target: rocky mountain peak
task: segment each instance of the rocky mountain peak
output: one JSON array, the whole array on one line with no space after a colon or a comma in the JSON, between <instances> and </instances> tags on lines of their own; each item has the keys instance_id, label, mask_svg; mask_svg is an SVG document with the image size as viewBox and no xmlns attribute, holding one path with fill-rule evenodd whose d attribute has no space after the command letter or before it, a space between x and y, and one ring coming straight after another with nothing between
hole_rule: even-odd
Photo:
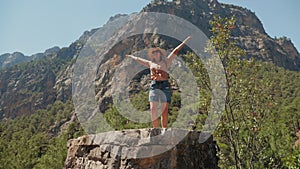
<instances>
[{"instance_id":1,"label":"rocky mountain peak","mask_svg":"<svg viewBox=\"0 0 300 169\"><path fill-rule=\"evenodd\" d=\"M51 48L50 48L44 51L46 52L42 53L37 53L30 56L26 56L22 53L21 52L17 52L11 53L13 54L8 53L1 55L0 56L0 70L3 69L11 67L21 63L32 61L34 60L43 58L43 57L55 55L60 49L60 48L56 46Z\"/></svg>"},{"instance_id":2,"label":"rocky mountain peak","mask_svg":"<svg viewBox=\"0 0 300 169\"><path fill-rule=\"evenodd\" d=\"M271 37L266 33L262 23L255 13L243 7L221 3L216 0L175 0L171 1L163 0L153 0L151 4L148 5L141 11L146 12L160 12L178 16L187 20L198 27L202 31L209 37L211 35L209 22L215 14L224 17L229 17L234 16L236 20L236 27L232 33L233 38L237 41L238 45L244 49L247 55L245 58L250 58L252 57L258 60L267 61L271 62L281 67L292 70L300 70L300 57L299 53L292 43L286 38L281 38L277 39Z\"/></svg>"},{"instance_id":3,"label":"rocky mountain peak","mask_svg":"<svg viewBox=\"0 0 300 169\"><path fill-rule=\"evenodd\" d=\"M298 51L295 47L291 40L291 39L285 37L281 37L283 38L275 39L279 45L283 47L285 49L286 49L290 56L291 57L294 59L295 59L299 56L299 52Z\"/></svg>"},{"instance_id":4,"label":"rocky mountain peak","mask_svg":"<svg viewBox=\"0 0 300 169\"><path fill-rule=\"evenodd\" d=\"M11 54L9 53L5 53L7 54L0 55L0 70L6 68L13 66L20 63L25 62L31 59L23 54L24 53L19 52L15 52Z\"/></svg>"},{"instance_id":5,"label":"rocky mountain peak","mask_svg":"<svg viewBox=\"0 0 300 169\"><path fill-rule=\"evenodd\" d=\"M58 52L58 51L61 49L57 46L50 48L46 50L45 50L44 54L47 55L51 55Z\"/></svg>"}]
</instances>

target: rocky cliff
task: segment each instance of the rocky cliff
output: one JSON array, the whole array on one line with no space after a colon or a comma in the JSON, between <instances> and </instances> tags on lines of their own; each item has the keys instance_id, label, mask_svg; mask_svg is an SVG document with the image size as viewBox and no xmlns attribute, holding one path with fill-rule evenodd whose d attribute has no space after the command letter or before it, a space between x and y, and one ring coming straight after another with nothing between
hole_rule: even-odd
<instances>
[{"instance_id":1,"label":"rocky cliff","mask_svg":"<svg viewBox=\"0 0 300 169\"><path fill-rule=\"evenodd\" d=\"M124 25L124 23L114 21L118 18L127 18L130 16L124 15L117 15L110 18L108 22L103 27L90 30L91 31L85 31L82 36L68 47L60 48L56 47L50 48L43 53L38 53L31 56L25 56L21 53L17 52L13 54L5 54L0 56L0 121L4 119L9 119L21 116L33 114L37 110L45 108L57 100L60 100L64 102L71 99L72 89L72 78L74 63L86 41L96 32L104 37L109 36L115 32L109 27ZM26 59L20 59L20 57L25 57ZM19 63L15 61L19 59Z\"/></svg>"},{"instance_id":2,"label":"rocky cliff","mask_svg":"<svg viewBox=\"0 0 300 169\"><path fill-rule=\"evenodd\" d=\"M32 55L31 57L23 56L29 58L28 60L22 60L20 64L13 65L14 62L10 62L12 65L0 71L0 119L15 118L15 117L33 114L37 110L45 108L48 105L54 103L55 100L60 100L65 101L69 99L71 95L71 85L70 77L72 72L70 71L70 62L80 50L80 46L82 46L83 42L78 41L65 48L60 49L56 47L47 50L43 53Z\"/></svg>"},{"instance_id":3,"label":"rocky cliff","mask_svg":"<svg viewBox=\"0 0 300 169\"><path fill-rule=\"evenodd\" d=\"M84 32L82 36L68 47L51 49L41 54L34 55L34 60L28 61L22 53L6 54L0 57L0 63L5 69L0 71L0 121L32 114L39 110L44 108L58 100L64 101L71 100L72 92L72 75L76 59L88 39L96 33L104 38L113 37L134 27L123 26L131 15L118 15L111 18L103 27ZM152 143L150 137L159 133L172 133L173 129L163 130L142 129L116 132L100 136L83 137L69 141L69 154L64 168L88 168L99 166L105 168L112 166L127 168L172 168L217 168L217 163L215 143L211 138L202 144L198 144L197 140L199 133L191 132L177 144L169 143L163 146L174 146L164 153L146 158L128 158L128 156L118 155L119 152L127 153L125 144L121 144L114 136L129 135L135 139L143 138L149 141L142 143L137 141L136 153L150 145L158 145L161 149L161 144ZM253 57L259 60L270 62L290 70L300 70L300 55L288 38L273 39L266 34L262 24L255 14L249 10L240 7L218 3L216 0L180 0L168 1L156 0L144 8L141 12L159 12L173 14L189 21L201 29L206 35L210 36L209 21L215 13L224 17L234 15L237 20L236 27L233 31L233 38L237 40L239 46L245 49L247 53L246 58ZM141 50L148 46L150 40L154 40L155 45L160 45L167 49L173 49L179 42L175 39L171 39L167 37L154 35L137 35L129 40L125 39L110 49L100 67L95 82L96 96L103 113L113 101L110 92L112 75L124 58L124 54ZM147 90L148 81L144 80L138 88ZM150 73L146 70L136 79L140 80L142 76ZM111 141L115 141L113 145L114 151L109 150ZM101 141L97 138L106 138ZM118 27L119 29L111 29ZM135 86L132 90L136 90Z\"/></svg>"},{"instance_id":4,"label":"rocky cliff","mask_svg":"<svg viewBox=\"0 0 300 169\"><path fill-rule=\"evenodd\" d=\"M71 79L74 61L89 38L95 33L100 34L104 39L126 31L130 31L131 28L123 27L132 15L117 15L109 20L103 27L87 31L76 41L69 46L61 49L55 47L48 50L43 53L32 56L29 58L41 58L36 60L0 71L0 119L7 118L13 118L20 115L24 115L32 113L36 110L44 107L55 100L66 100L70 99L72 90ZM253 57L259 60L271 62L287 69L296 70L300 70L300 57L298 52L292 43L288 38L283 38L273 39L266 34L262 24L253 12L247 9L236 6L219 3L217 0L176 0L172 1L156 0L144 8L141 12L159 12L171 14L178 16L187 20L201 29L206 35L210 36L209 20L216 14L224 17L235 16L237 20L236 29L233 30L233 36L237 41L239 46L246 50L247 58ZM112 73L123 59L124 53L141 50L149 46L149 41L154 40L155 45L160 45L167 49L171 49L180 43L175 39L163 36L151 35L139 35L123 41L112 47L106 55L102 65L112 65L109 70L100 68L97 76L96 83L97 97L99 102L103 107L104 111L107 107L107 103L112 101L110 95L107 91ZM2 55L0 61L3 67L8 67L17 63L18 58L28 57L20 53ZM118 27L119 29L111 29L111 27ZM25 62L22 58L19 62Z\"/></svg>"},{"instance_id":5,"label":"rocky cliff","mask_svg":"<svg viewBox=\"0 0 300 169\"><path fill-rule=\"evenodd\" d=\"M290 39L283 37L278 39L270 37L265 31L261 22L254 12L242 7L220 3L216 0L175 0L171 1L161 0L155 0L142 10L145 12L161 12L176 15L189 21L198 27L209 37L210 35L209 19L210 21L214 15L219 15L223 17L229 17L233 16L237 19L236 25L236 29L233 30L233 36L239 46L246 50L247 58L253 57L259 60L271 62L281 67L292 70L300 71L300 55Z\"/></svg>"},{"instance_id":6,"label":"rocky cliff","mask_svg":"<svg viewBox=\"0 0 300 169\"><path fill-rule=\"evenodd\" d=\"M81 168L90 169L107 169L105 168L114 169L217 169L218 159L216 155L217 151L217 145L211 136L205 143L199 143L200 132L175 129L139 129L137 130L127 130L104 133L81 137L77 139L70 140L68 144L68 156L65 163L65 169L77 169ZM181 134L184 134L185 138L179 139Z\"/></svg>"}]
</instances>

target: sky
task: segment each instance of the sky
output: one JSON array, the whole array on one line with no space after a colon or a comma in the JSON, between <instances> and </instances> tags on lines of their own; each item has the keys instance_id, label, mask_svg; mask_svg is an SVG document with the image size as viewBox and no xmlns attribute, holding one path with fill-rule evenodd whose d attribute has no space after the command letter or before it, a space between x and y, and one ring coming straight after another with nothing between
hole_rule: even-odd
<instances>
[{"instance_id":1,"label":"sky","mask_svg":"<svg viewBox=\"0 0 300 169\"><path fill-rule=\"evenodd\" d=\"M67 47L73 42L77 40L85 31L100 27L107 22L110 17L120 13L127 14L138 12L145 6L151 2L151 0L0 0L0 55L6 53L21 52L29 56L36 53L43 52L47 49L56 46L63 47ZM300 21L300 10L296 8L300 6L300 0L272 0L268 1L256 0L218 0L221 2L238 5L249 9L254 12L262 22L267 33L272 37L280 37L285 36L291 39L299 51L300 49Z\"/></svg>"}]
</instances>

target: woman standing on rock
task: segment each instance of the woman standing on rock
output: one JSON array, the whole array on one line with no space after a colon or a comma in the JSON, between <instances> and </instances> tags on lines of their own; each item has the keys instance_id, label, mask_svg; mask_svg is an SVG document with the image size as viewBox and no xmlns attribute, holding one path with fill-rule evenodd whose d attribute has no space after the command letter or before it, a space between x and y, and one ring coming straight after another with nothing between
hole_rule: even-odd
<instances>
[{"instance_id":1,"label":"woman standing on rock","mask_svg":"<svg viewBox=\"0 0 300 169\"><path fill-rule=\"evenodd\" d=\"M159 128L158 109L158 102L160 101L162 105L162 113L161 122L162 128L168 128L168 107L171 101L171 92L170 85L168 80L169 76L167 72L168 71L168 67L181 48L182 48L191 37L190 35L167 56L166 55L166 51L158 47L154 48L150 48L148 51L148 56L150 61L142 58L131 55L125 55L135 60L139 63L149 68L150 68L151 80L149 95L150 108L151 112L152 123L154 128Z\"/></svg>"}]
</instances>

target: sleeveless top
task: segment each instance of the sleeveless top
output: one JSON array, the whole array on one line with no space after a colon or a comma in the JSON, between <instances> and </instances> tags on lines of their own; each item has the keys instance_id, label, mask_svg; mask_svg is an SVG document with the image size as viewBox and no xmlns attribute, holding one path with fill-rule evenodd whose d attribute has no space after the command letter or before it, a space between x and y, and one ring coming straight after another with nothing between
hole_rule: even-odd
<instances>
[{"instance_id":1,"label":"sleeveless top","mask_svg":"<svg viewBox=\"0 0 300 169\"><path fill-rule=\"evenodd\" d=\"M168 72L165 71L160 69L155 68L151 68L150 70L151 76L151 80L161 81L162 80L168 80L168 76L169 78ZM165 65L167 69L167 64L166 60L163 60L165 64Z\"/></svg>"},{"instance_id":2,"label":"sleeveless top","mask_svg":"<svg viewBox=\"0 0 300 169\"><path fill-rule=\"evenodd\" d=\"M162 70L153 68L149 71L151 71L151 79L154 80L160 81L161 80L167 80L169 75L168 74L168 73Z\"/></svg>"}]
</instances>

